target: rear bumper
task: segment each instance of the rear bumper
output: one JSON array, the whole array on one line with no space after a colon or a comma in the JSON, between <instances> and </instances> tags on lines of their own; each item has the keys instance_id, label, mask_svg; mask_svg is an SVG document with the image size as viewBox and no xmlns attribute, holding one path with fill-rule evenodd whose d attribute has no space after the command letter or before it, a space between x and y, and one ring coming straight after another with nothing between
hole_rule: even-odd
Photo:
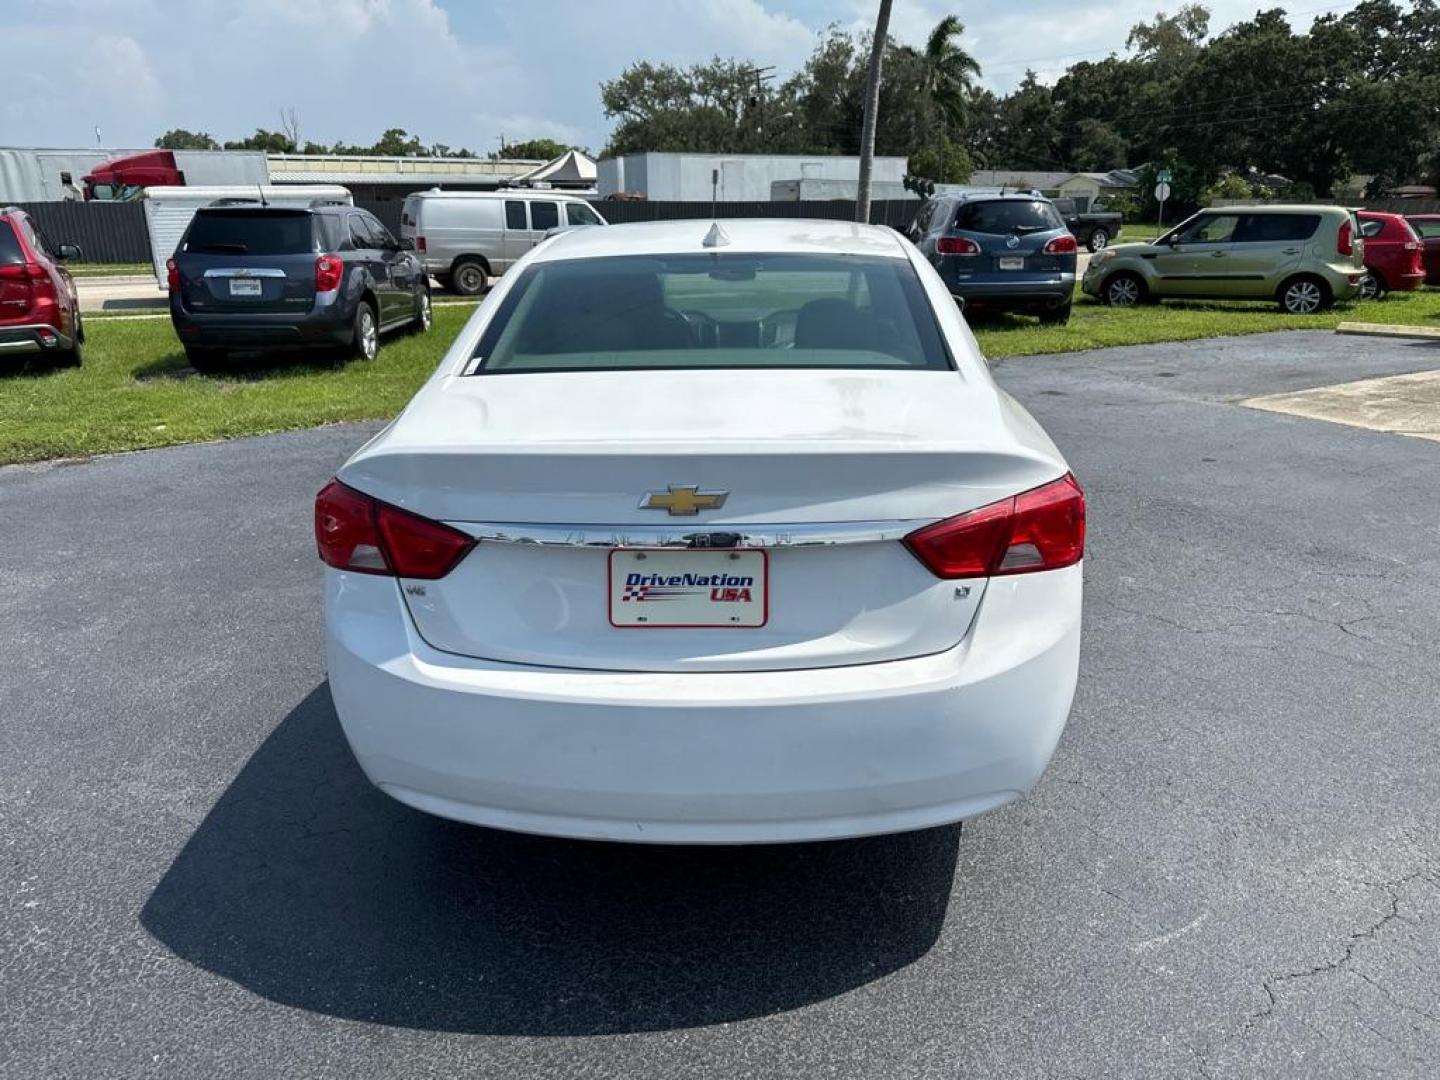
<instances>
[{"instance_id":1,"label":"rear bumper","mask_svg":"<svg viewBox=\"0 0 1440 1080\"><path fill-rule=\"evenodd\" d=\"M0 327L0 357L13 357L59 353L66 352L73 348L73 340L49 324L26 324L22 325Z\"/></svg>"},{"instance_id":2,"label":"rear bumper","mask_svg":"<svg viewBox=\"0 0 1440 1080\"><path fill-rule=\"evenodd\" d=\"M1382 268L1375 268L1375 272L1382 278L1387 288L1392 291L1412 291L1421 287L1425 284L1426 277L1424 273L1412 273L1388 272Z\"/></svg>"},{"instance_id":3,"label":"rear bumper","mask_svg":"<svg viewBox=\"0 0 1440 1080\"><path fill-rule=\"evenodd\" d=\"M1069 712L1077 677L1082 567L991 581L965 642L938 655L843 668L739 673L643 673L570 670L488 662L437 652L418 638L394 580L326 570L329 682L341 724L360 765L372 782L402 802L439 816L511 830L590 839L692 843L790 842L897 832L956 821L1015 800L1039 779L1055 747Z\"/></svg>"},{"instance_id":4,"label":"rear bumper","mask_svg":"<svg viewBox=\"0 0 1440 1080\"><path fill-rule=\"evenodd\" d=\"M951 294L972 304L994 307L1014 309L1052 308L1068 302L1072 299L1076 278L1073 272L1023 280L984 278L949 278L946 282Z\"/></svg>"},{"instance_id":5,"label":"rear bumper","mask_svg":"<svg viewBox=\"0 0 1440 1080\"><path fill-rule=\"evenodd\" d=\"M214 348L297 348L313 346L336 346L349 344L353 335L353 308L339 303L315 307L306 312L252 312L236 313L198 312L188 309L172 294L170 301L172 324L182 344Z\"/></svg>"}]
</instances>

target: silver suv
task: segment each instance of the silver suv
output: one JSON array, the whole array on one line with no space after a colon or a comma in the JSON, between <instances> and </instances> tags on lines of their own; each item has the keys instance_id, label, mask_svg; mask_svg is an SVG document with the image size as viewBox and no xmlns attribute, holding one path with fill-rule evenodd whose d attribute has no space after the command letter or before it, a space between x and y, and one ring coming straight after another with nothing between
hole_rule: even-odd
<instances>
[{"instance_id":1,"label":"silver suv","mask_svg":"<svg viewBox=\"0 0 1440 1080\"><path fill-rule=\"evenodd\" d=\"M1093 256L1083 278L1082 291L1116 307L1168 298L1238 299L1274 299L1286 313L1309 314L1357 296L1364 273L1363 242L1353 212L1337 206L1259 206L1214 208L1201 211L1151 243L1116 245Z\"/></svg>"}]
</instances>

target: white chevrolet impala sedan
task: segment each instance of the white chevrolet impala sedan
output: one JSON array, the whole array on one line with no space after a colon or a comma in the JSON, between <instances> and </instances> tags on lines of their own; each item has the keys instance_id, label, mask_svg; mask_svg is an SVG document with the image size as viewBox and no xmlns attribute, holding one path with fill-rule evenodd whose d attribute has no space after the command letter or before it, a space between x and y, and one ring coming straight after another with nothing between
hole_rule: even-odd
<instances>
[{"instance_id":1,"label":"white chevrolet impala sedan","mask_svg":"<svg viewBox=\"0 0 1440 1080\"><path fill-rule=\"evenodd\" d=\"M643 842L746 843L854 837L951 823L1017 799L1039 779L1060 737L1077 683L1085 497L1059 451L1026 411L997 387L942 280L901 236L885 228L816 221L683 221L569 231L536 247L502 278L402 415L350 459L316 499L316 533L324 562L330 687L344 731L365 774L388 795L426 812L481 825L560 836Z\"/></svg>"}]
</instances>

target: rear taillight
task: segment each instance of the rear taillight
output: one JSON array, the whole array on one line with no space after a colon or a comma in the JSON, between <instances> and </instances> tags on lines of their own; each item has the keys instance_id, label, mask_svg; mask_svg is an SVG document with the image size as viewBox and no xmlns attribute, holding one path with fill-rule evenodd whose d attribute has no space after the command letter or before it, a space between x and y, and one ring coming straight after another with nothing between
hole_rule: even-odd
<instances>
[{"instance_id":1,"label":"rear taillight","mask_svg":"<svg viewBox=\"0 0 1440 1080\"><path fill-rule=\"evenodd\" d=\"M975 241L961 237L942 237L937 240L936 247L937 253L943 255L974 255L979 254L980 250L979 246Z\"/></svg>"},{"instance_id":2,"label":"rear taillight","mask_svg":"<svg viewBox=\"0 0 1440 1080\"><path fill-rule=\"evenodd\" d=\"M426 238L422 235L416 237L415 244L415 250L421 253L426 252L427 248L426 243Z\"/></svg>"},{"instance_id":3,"label":"rear taillight","mask_svg":"<svg viewBox=\"0 0 1440 1080\"><path fill-rule=\"evenodd\" d=\"M315 498L315 531L319 556L328 566L362 573L432 580L445 576L476 543L473 538L446 525L427 519L374 499L333 479Z\"/></svg>"},{"instance_id":4,"label":"rear taillight","mask_svg":"<svg viewBox=\"0 0 1440 1080\"><path fill-rule=\"evenodd\" d=\"M334 255L325 254L318 257L315 264L315 287L317 292L322 293L331 292L339 288L343 275L344 264L340 258Z\"/></svg>"},{"instance_id":5,"label":"rear taillight","mask_svg":"<svg viewBox=\"0 0 1440 1080\"><path fill-rule=\"evenodd\" d=\"M1337 238L1337 253L1343 256L1352 255L1354 250L1353 238L1354 234L1351 220L1346 220L1341 225Z\"/></svg>"},{"instance_id":6,"label":"rear taillight","mask_svg":"<svg viewBox=\"0 0 1440 1080\"><path fill-rule=\"evenodd\" d=\"M179 292L181 288L181 281L180 274L176 260L173 257L168 259L166 263L167 277L167 286L169 291L173 293Z\"/></svg>"},{"instance_id":7,"label":"rear taillight","mask_svg":"<svg viewBox=\"0 0 1440 1080\"><path fill-rule=\"evenodd\" d=\"M1046 254L1062 254L1077 253L1078 246L1075 236L1068 234L1052 238L1041 251Z\"/></svg>"},{"instance_id":8,"label":"rear taillight","mask_svg":"<svg viewBox=\"0 0 1440 1080\"><path fill-rule=\"evenodd\" d=\"M1083 556L1085 525L1085 496L1072 473L1059 480L918 530L904 539L908 548L935 576L946 579L1011 575L1074 566Z\"/></svg>"}]
</instances>

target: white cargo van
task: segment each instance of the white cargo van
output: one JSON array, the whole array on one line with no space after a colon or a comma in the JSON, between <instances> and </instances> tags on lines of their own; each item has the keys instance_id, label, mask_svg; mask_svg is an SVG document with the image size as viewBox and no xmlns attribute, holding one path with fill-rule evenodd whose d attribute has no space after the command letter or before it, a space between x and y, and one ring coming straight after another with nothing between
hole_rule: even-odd
<instances>
[{"instance_id":1,"label":"white cargo van","mask_svg":"<svg viewBox=\"0 0 1440 1080\"><path fill-rule=\"evenodd\" d=\"M548 190L505 190L493 192L442 191L437 189L408 195L403 203L400 237L411 239L427 270L445 288L463 295L477 295L485 290L489 278L501 274L553 230L608 223L583 198Z\"/></svg>"}]
</instances>

